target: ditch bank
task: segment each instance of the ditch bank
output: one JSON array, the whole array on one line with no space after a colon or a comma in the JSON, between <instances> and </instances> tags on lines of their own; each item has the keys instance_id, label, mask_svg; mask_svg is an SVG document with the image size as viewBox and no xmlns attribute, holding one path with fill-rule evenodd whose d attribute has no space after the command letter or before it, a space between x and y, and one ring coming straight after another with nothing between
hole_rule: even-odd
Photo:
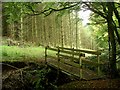
<instances>
[{"instance_id":1,"label":"ditch bank","mask_svg":"<svg viewBox=\"0 0 120 90\"><path fill-rule=\"evenodd\" d=\"M80 80L82 81L77 80L73 77L71 77L61 72L58 74L57 70L51 67L46 66L44 63L26 62L3 62L1 63L2 65L2 90L17 90L15 89L22 90L52 90L56 89L60 90L71 89L90 89L94 89L98 90L98 88L103 89L107 89L111 88L114 89L114 88L118 90L120 89L120 78L114 79L107 79L89 80L90 81Z\"/></svg>"},{"instance_id":2,"label":"ditch bank","mask_svg":"<svg viewBox=\"0 0 120 90\"><path fill-rule=\"evenodd\" d=\"M56 89L60 86L75 80L75 79L72 78L65 74L61 72L59 72L59 75L57 71L57 70L51 67L46 66L44 63L40 63L40 64L33 62L11 62L8 61L0 63L1 65L2 63L2 90L7 89L14 90L18 89L23 90L37 90L52 89Z\"/></svg>"}]
</instances>

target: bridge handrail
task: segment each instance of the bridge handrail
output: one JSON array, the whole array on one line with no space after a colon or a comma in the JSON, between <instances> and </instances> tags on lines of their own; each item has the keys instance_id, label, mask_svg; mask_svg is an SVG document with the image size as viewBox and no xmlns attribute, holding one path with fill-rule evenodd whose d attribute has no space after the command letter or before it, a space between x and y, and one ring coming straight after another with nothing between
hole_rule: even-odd
<instances>
[{"instance_id":1,"label":"bridge handrail","mask_svg":"<svg viewBox=\"0 0 120 90\"><path fill-rule=\"evenodd\" d=\"M95 50L85 49L78 49L70 48L60 47L56 47L61 49L72 50L82 52L90 54L101 55L101 52L99 50Z\"/></svg>"},{"instance_id":2,"label":"bridge handrail","mask_svg":"<svg viewBox=\"0 0 120 90\"><path fill-rule=\"evenodd\" d=\"M56 53L58 61L58 64L62 56L63 57L72 58L72 60L76 60L74 59L79 60L79 65L81 69L82 67L82 63L89 64L95 66L97 66L98 76L100 71L100 66L101 64L99 59L99 55L101 55L101 52L96 50L82 49L67 48L61 47L52 48L48 46L46 46L45 49L45 62L47 62L47 49L58 52ZM82 54L85 53L97 55L97 62L93 62L88 60L82 60L81 58L81 54ZM72 55L73 56L68 56L60 53L64 53ZM82 73L81 75L82 71L80 68L80 75L82 78ZM74 57L74 55L79 56L78 58Z\"/></svg>"}]
</instances>

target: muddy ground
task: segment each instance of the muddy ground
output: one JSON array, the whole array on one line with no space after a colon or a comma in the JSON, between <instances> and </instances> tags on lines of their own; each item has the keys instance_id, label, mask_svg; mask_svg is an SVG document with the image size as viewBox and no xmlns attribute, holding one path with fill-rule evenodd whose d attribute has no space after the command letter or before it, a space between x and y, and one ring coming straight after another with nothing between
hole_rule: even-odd
<instances>
[{"instance_id":1,"label":"muddy ground","mask_svg":"<svg viewBox=\"0 0 120 90\"><path fill-rule=\"evenodd\" d=\"M95 89L97 90L98 88L101 89L116 89L120 90L120 78L114 79L107 79L89 80L90 81L84 80L77 80L76 78L68 76L60 71L59 76L57 70L54 69L50 67L47 67L43 62L37 63L39 62L2 62L2 90L18 90L16 89L25 90L43 90L58 89L63 90L68 89L72 89L72 90L76 88L77 89ZM41 74L42 73L44 74Z\"/></svg>"}]
</instances>

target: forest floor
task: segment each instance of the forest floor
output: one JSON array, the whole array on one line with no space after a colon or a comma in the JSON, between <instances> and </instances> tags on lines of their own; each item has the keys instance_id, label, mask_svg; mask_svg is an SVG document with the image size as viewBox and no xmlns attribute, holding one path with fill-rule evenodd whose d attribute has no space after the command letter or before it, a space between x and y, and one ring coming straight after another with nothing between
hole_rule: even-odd
<instances>
[{"instance_id":1,"label":"forest floor","mask_svg":"<svg viewBox=\"0 0 120 90\"><path fill-rule=\"evenodd\" d=\"M40 68L45 66L44 62L42 61L44 60L39 61L33 62L35 63L31 62L25 62L27 61L23 62L2 62L4 63L3 66L2 76L3 84L3 90L7 88L12 88L12 90L16 90L18 88L22 90L26 90L27 89L31 90L30 87L29 88L27 87L33 85L30 83L32 82L27 82L29 76L31 78L30 74L28 77L27 73L23 72L21 73L22 70L26 71L26 69L28 73L28 71L32 71L36 70L35 68L40 69ZM97 90L98 88L101 89L109 89L113 88L119 90L120 90L120 78L116 79L109 79L105 78L107 79L90 80L68 80L68 78L67 77L63 77L63 74L62 77L59 78L60 82L59 83L61 84L57 85L59 90L64 89L62 90L69 89L95 89ZM8 64L12 66L10 66L4 65L4 64ZM35 79L32 75L32 79L35 80ZM38 89L31 89L34 90L40 90ZM39 65L39 66L36 65L40 64ZM54 77L55 76L51 77L54 78ZM22 76L23 80L21 78ZM27 75L27 80L26 78ZM30 79L29 81L31 81ZM15 68L16 67L18 68ZM34 70L33 69L34 67Z\"/></svg>"}]
</instances>

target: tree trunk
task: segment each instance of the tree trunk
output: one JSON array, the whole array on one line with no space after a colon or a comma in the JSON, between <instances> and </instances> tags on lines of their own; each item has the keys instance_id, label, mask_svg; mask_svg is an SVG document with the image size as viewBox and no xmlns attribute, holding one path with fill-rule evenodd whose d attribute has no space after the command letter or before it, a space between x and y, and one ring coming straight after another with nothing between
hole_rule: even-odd
<instances>
[{"instance_id":1,"label":"tree trunk","mask_svg":"<svg viewBox=\"0 0 120 90\"><path fill-rule=\"evenodd\" d=\"M35 21L34 20L35 27L34 25L35 29L34 27L35 31L35 42L37 46L38 43L38 34L37 36L38 31L36 30L38 30L37 21L37 16L34 17Z\"/></svg>"},{"instance_id":2,"label":"tree trunk","mask_svg":"<svg viewBox=\"0 0 120 90\"><path fill-rule=\"evenodd\" d=\"M61 18L61 47L64 47L64 40L63 42L64 39L63 30L63 26L62 15Z\"/></svg>"},{"instance_id":3,"label":"tree trunk","mask_svg":"<svg viewBox=\"0 0 120 90\"><path fill-rule=\"evenodd\" d=\"M15 31L14 38L16 40L20 40L20 34L19 36L20 31L19 26L19 22L17 21L14 22L14 27Z\"/></svg>"},{"instance_id":4,"label":"tree trunk","mask_svg":"<svg viewBox=\"0 0 120 90\"><path fill-rule=\"evenodd\" d=\"M116 61L116 45L114 33L114 26L112 22L113 9L112 8L112 3L110 3L112 2L108 3L108 16L107 20L108 26L108 34L111 47L108 47L111 49L110 54L110 59L109 57L110 63L110 72L111 78L113 78L117 77L118 73L117 74Z\"/></svg>"},{"instance_id":5,"label":"tree trunk","mask_svg":"<svg viewBox=\"0 0 120 90\"><path fill-rule=\"evenodd\" d=\"M47 42L46 35L46 20L44 16L43 21L43 26L44 24L43 29L44 33L43 36L44 34L43 38L44 36L43 44L44 46L49 45L49 42ZM47 43L48 43L48 44L47 45Z\"/></svg>"},{"instance_id":6,"label":"tree trunk","mask_svg":"<svg viewBox=\"0 0 120 90\"><path fill-rule=\"evenodd\" d=\"M9 37L10 35L10 33L7 21L7 15L3 15L5 16L2 16L2 36L6 36Z\"/></svg>"},{"instance_id":7,"label":"tree trunk","mask_svg":"<svg viewBox=\"0 0 120 90\"><path fill-rule=\"evenodd\" d=\"M20 22L21 22L20 27L21 25L20 32L20 40L23 41L23 17L21 15Z\"/></svg>"},{"instance_id":8,"label":"tree trunk","mask_svg":"<svg viewBox=\"0 0 120 90\"><path fill-rule=\"evenodd\" d=\"M70 34L69 33L70 37L69 43L71 49L72 47L72 34L71 21L71 14L69 10L69 24Z\"/></svg>"},{"instance_id":9,"label":"tree trunk","mask_svg":"<svg viewBox=\"0 0 120 90\"><path fill-rule=\"evenodd\" d=\"M77 20L78 16L77 13L78 15L78 11L76 11L76 50L78 47L78 18Z\"/></svg>"}]
</instances>

